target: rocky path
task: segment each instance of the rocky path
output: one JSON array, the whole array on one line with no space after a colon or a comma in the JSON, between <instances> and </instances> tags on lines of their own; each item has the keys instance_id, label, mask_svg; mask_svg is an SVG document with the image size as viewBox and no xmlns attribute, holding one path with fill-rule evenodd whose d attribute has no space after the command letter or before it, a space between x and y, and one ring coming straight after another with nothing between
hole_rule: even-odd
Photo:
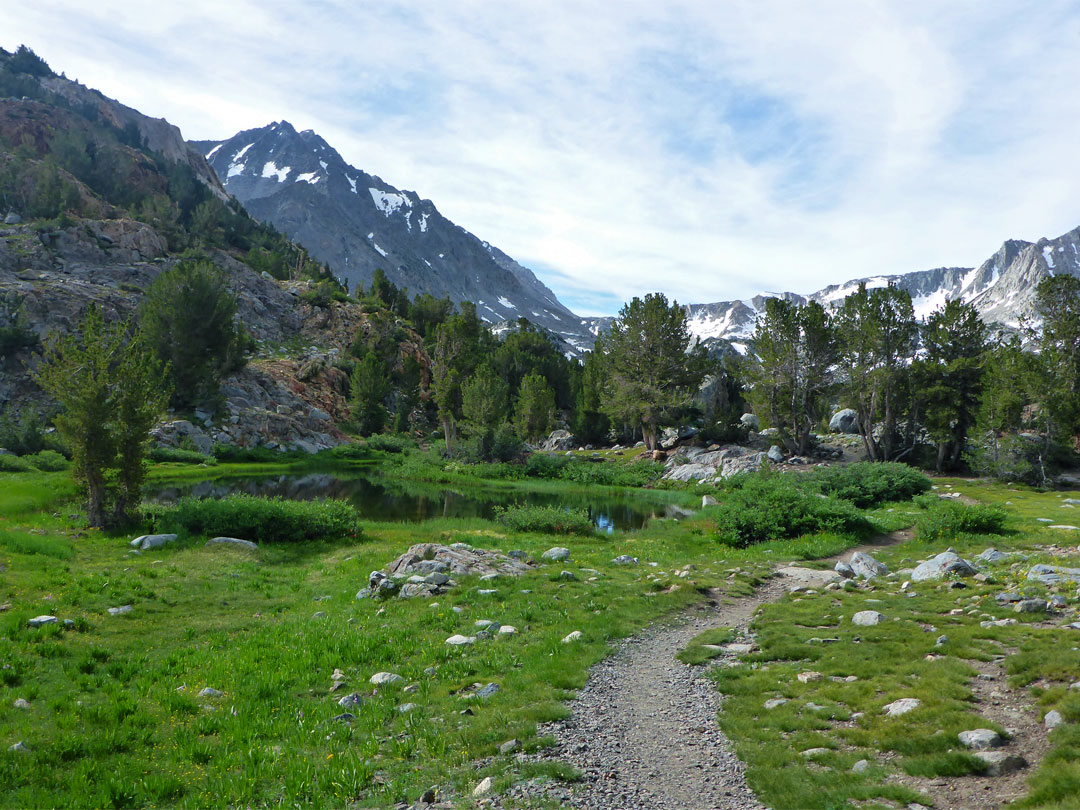
<instances>
[{"instance_id":1,"label":"rocky path","mask_svg":"<svg viewBox=\"0 0 1080 810\"><path fill-rule=\"evenodd\" d=\"M583 779L570 787L522 783L509 792L517 798L554 798L574 808L615 810L718 810L762 807L746 784L743 767L715 721L722 697L705 675L706 667L687 667L674 657L696 636L709 628L730 627L745 631L759 606L783 593L782 583L774 579L748 597L695 610L674 623L657 626L622 643L613 655L598 664L573 704L573 717L540 730L555 737L556 745L544 752L543 757L568 761L582 772Z\"/></svg>"},{"instance_id":2,"label":"rocky path","mask_svg":"<svg viewBox=\"0 0 1080 810\"><path fill-rule=\"evenodd\" d=\"M536 779L517 784L499 800L499 805L538 799L555 800L568 807L589 810L739 810L763 808L746 783L744 768L716 721L723 697L706 676L707 668L685 666L674 657L698 634L713 628L733 628L739 636L746 631L760 606L781 597L788 583L782 575L765 582L752 596L736 599L720 598L703 607L690 611L675 622L661 624L621 643L613 654L596 666L574 702L571 718L540 728L540 734L554 737L555 745L530 758L567 761L582 772L582 780L570 786ZM877 538L856 550L867 551L908 538L906 532ZM723 654L734 661L736 652ZM713 660L723 666L723 657Z\"/></svg>"}]
</instances>

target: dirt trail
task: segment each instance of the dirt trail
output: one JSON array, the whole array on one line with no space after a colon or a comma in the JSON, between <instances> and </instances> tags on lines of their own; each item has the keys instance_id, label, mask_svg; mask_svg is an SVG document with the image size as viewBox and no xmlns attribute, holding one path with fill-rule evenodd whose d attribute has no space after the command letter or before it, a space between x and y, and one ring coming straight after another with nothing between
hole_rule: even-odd
<instances>
[{"instance_id":1,"label":"dirt trail","mask_svg":"<svg viewBox=\"0 0 1080 810\"><path fill-rule=\"evenodd\" d=\"M614 654L598 664L573 703L570 719L546 726L539 733L552 735L557 743L537 758L568 761L582 772L582 780L568 787L536 781L518 784L507 795L516 799L547 798L584 810L744 810L762 807L745 781L744 767L716 723L723 697L706 677L706 667L688 667L674 657L704 630L732 627L738 636L744 635L761 605L779 599L785 591L784 577L776 577L763 584L752 596L712 603L689 612L674 622L657 625L619 645ZM843 552L868 551L907 539L907 533L877 536L863 546ZM736 653L725 653L717 662L737 658Z\"/></svg>"}]
</instances>

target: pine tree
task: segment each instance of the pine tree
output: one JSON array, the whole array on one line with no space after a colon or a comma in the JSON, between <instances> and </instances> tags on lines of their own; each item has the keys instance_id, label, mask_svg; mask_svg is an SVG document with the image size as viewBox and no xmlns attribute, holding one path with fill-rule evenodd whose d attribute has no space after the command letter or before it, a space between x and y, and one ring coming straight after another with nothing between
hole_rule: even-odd
<instances>
[{"instance_id":1,"label":"pine tree","mask_svg":"<svg viewBox=\"0 0 1080 810\"><path fill-rule=\"evenodd\" d=\"M900 415L900 402L909 365L915 354L918 334L910 294L892 285L868 290L862 283L857 291L845 298L836 316L836 322L847 401L857 412L860 431L868 457L873 461L895 460L910 448L902 450L898 445L897 425ZM874 435L875 420L880 416L882 420L880 439Z\"/></svg>"},{"instance_id":2,"label":"pine tree","mask_svg":"<svg viewBox=\"0 0 1080 810\"><path fill-rule=\"evenodd\" d=\"M801 454L808 453L812 430L823 417L827 394L833 382L833 367L837 358L836 338L830 315L816 302L800 305L784 299L773 298L766 301L765 313L758 322L751 343L754 357L751 361L752 400L756 411L766 416L770 423L779 429L781 438L791 451Z\"/></svg>"},{"instance_id":3,"label":"pine tree","mask_svg":"<svg viewBox=\"0 0 1080 810\"><path fill-rule=\"evenodd\" d=\"M387 412L383 402L390 392L390 384L385 371L385 366L373 352L368 352L354 367L351 383L353 402L353 416L360 434L366 436L381 432L386 423Z\"/></svg>"},{"instance_id":4,"label":"pine tree","mask_svg":"<svg viewBox=\"0 0 1080 810\"><path fill-rule=\"evenodd\" d=\"M49 344L35 378L39 384L62 408L54 422L71 450L74 476L86 487L88 523L94 527L105 526L111 520L125 520L128 510L137 504L143 476L142 465L149 429L163 409L168 390L161 366L140 335L127 338L128 324L108 326L97 307L89 308L78 333L62 336ZM110 500L114 507L110 516Z\"/></svg>"},{"instance_id":5,"label":"pine tree","mask_svg":"<svg viewBox=\"0 0 1080 810\"><path fill-rule=\"evenodd\" d=\"M627 423L640 424L646 447L650 450L657 449L657 431L675 408L685 402L705 375L705 351L696 340L692 342L685 309L676 302L669 304L663 293L647 294L643 300L636 297L623 307L611 328L598 342L596 350L605 354L605 367L609 372L604 397L605 410L615 418Z\"/></svg>"},{"instance_id":6,"label":"pine tree","mask_svg":"<svg viewBox=\"0 0 1080 810\"><path fill-rule=\"evenodd\" d=\"M964 449L968 432L976 421L982 388L984 355L987 331L975 306L955 299L930 315L922 329L924 357L913 366L916 395L922 404L923 424L937 445L936 468L938 472L958 467Z\"/></svg>"},{"instance_id":7,"label":"pine tree","mask_svg":"<svg viewBox=\"0 0 1080 810\"><path fill-rule=\"evenodd\" d=\"M140 326L148 342L162 362L168 364L173 393L172 404L179 409L215 404L222 375L242 366L241 334L234 320L237 307L236 297L229 290L223 273L210 262L198 262L193 264L181 263L159 275L151 285L140 309Z\"/></svg>"},{"instance_id":8,"label":"pine tree","mask_svg":"<svg viewBox=\"0 0 1080 810\"><path fill-rule=\"evenodd\" d=\"M545 437L550 429L555 417L555 398L554 393L544 377L534 372L524 378L521 385L515 410L514 424L518 432L526 441L535 442Z\"/></svg>"}]
</instances>

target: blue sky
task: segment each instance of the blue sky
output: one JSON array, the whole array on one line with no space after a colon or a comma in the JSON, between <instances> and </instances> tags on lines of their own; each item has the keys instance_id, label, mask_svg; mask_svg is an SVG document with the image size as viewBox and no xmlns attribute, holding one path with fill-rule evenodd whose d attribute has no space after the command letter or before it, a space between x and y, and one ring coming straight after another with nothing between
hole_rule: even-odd
<instances>
[{"instance_id":1,"label":"blue sky","mask_svg":"<svg viewBox=\"0 0 1080 810\"><path fill-rule=\"evenodd\" d=\"M1080 4L1063 2L773 0L693 2L464 0L397 3L253 0L134 3L114 1L51 0L5 15L0 44L9 50L25 42L65 74L156 117L166 117L192 139L221 138L280 119L318 131L348 162L432 200L445 215L532 268L571 308L584 314L612 314L628 297L658 290L684 303L729 300L768 290L807 292L854 277L980 263L1005 239L1056 236L1080 224L1076 134L1080 125Z\"/></svg>"}]
</instances>

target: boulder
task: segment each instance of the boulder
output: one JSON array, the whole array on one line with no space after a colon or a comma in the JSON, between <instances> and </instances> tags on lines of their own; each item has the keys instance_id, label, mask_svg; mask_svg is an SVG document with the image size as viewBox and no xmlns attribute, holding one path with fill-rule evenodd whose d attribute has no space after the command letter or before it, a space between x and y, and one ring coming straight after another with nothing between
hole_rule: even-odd
<instances>
[{"instance_id":1,"label":"boulder","mask_svg":"<svg viewBox=\"0 0 1080 810\"><path fill-rule=\"evenodd\" d=\"M986 765L985 775L995 777L1009 774L1027 767L1027 761L1021 756L1000 751L982 751L974 753L976 757L983 761Z\"/></svg>"},{"instance_id":2,"label":"boulder","mask_svg":"<svg viewBox=\"0 0 1080 810\"><path fill-rule=\"evenodd\" d=\"M377 672L369 678L369 683L378 686L389 685L404 682L404 678L396 673L386 672Z\"/></svg>"},{"instance_id":3,"label":"boulder","mask_svg":"<svg viewBox=\"0 0 1080 810\"><path fill-rule=\"evenodd\" d=\"M564 561L570 559L570 550L563 547L553 547L545 551L541 556L541 558L546 561Z\"/></svg>"},{"instance_id":4,"label":"boulder","mask_svg":"<svg viewBox=\"0 0 1080 810\"><path fill-rule=\"evenodd\" d=\"M958 736L960 743L971 750L979 751L986 750L1003 745L1004 741L998 733L990 729L978 729L960 732Z\"/></svg>"},{"instance_id":5,"label":"boulder","mask_svg":"<svg viewBox=\"0 0 1080 810\"><path fill-rule=\"evenodd\" d=\"M707 506L717 505L718 502L715 497L706 494L702 496L702 508L709 507Z\"/></svg>"},{"instance_id":6,"label":"boulder","mask_svg":"<svg viewBox=\"0 0 1080 810\"><path fill-rule=\"evenodd\" d=\"M830 431L836 433L855 434L859 433L858 424L858 415L853 409L842 409L834 414L830 420L829 427Z\"/></svg>"},{"instance_id":7,"label":"boulder","mask_svg":"<svg viewBox=\"0 0 1080 810\"><path fill-rule=\"evenodd\" d=\"M913 698L904 698L888 704L883 707L883 713L887 716L891 717L900 716L913 710L921 705L921 700Z\"/></svg>"},{"instance_id":8,"label":"boulder","mask_svg":"<svg viewBox=\"0 0 1080 810\"><path fill-rule=\"evenodd\" d=\"M131 541L131 547L143 550L147 550L161 547L165 545L177 541L178 534L153 534L138 537Z\"/></svg>"},{"instance_id":9,"label":"boulder","mask_svg":"<svg viewBox=\"0 0 1080 810\"><path fill-rule=\"evenodd\" d=\"M778 445L772 445L767 454L768 459L776 463L782 463L785 458L783 451Z\"/></svg>"},{"instance_id":10,"label":"boulder","mask_svg":"<svg viewBox=\"0 0 1080 810\"><path fill-rule=\"evenodd\" d=\"M851 565L843 561L838 561L834 567L834 571L841 577L845 579L851 579L855 577L855 573Z\"/></svg>"},{"instance_id":11,"label":"boulder","mask_svg":"<svg viewBox=\"0 0 1080 810\"><path fill-rule=\"evenodd\" d=\"M1043 723L1045 728L1051 730L1064 724L1065 720L1060 712L1056 710L1050 710L1044 717Z\"/></svg>"},{"instance_id":12,"label":"boulder","mask_svg":"<svg viewBox=\"0 0 1080 810\"><path fill-rule=\"evenodd\" d=\"M952 574L965 577L974 576L977 572L975 568L969 561L965 560L955 553L950 551L946 551L939 554L930 560L919 564L911 574L911 580L915 582L939 579L948 574Z\"/></svg>"},{"instance_id":13,"label":"boulder","mask_svg":"<svg viewBox=\"0 0 1080 810\"><path fill-rule=\"evenodd\" d=\"M888 568L868 554L861 552L854 552L849 560L849 564L856 577L861 577L869 580L877 576L882 576L889 573Z\"/></svg>"},{"instance_id":14,"label":"boulder","mask_svg":"<svg viewBox=\"0 0 1080 810\"><path fill-rule=\"evenodd\" d=\"M1028 580L1047 585L1054 585L1067 581L1080 582L1080 569L1042 564L1036 564L1031 567L1027 575Z\"/></svg>"},{"instance_id":15,"label":"boulder","mask_svg":"<svg viewBox=\"0 0 1080 810\"><path fill-rule=\"evenodd\" d=\"M753 431L759 431L761 426L760 420L757 415L750 413L745 413L740 417L739 424L743 427Z\"/></svg>"},{"instance_id":16,"label":"boulder","mask_svg":"<svg viewBox=\"0 0 1080 810\"><path fill-rule=\"evenodd\" d=\"M433 573L464 576L474 575L483 576L490 574L516 576L531 570L531 566L526 562L498 551L478 549L463 543L449 545L424 543L412 546L404 553L386 566L386 572L395 577L417 575L425 577ZM448 580L437 587L444 587L450 584Z\"/></svg>"},{"instance_id":17,"label":"boulder","mask_svg":"<svg viewBox=\"0 0 1080 810\"><path fill-rule=\"evenodd\" d=\"M243 539L228 537L215 537L207 541L206 546L219 545L230 546L243 549L257 551L259 546L256 543Z\"/></svg>"},{"instance_id":18,"label":"boulder","mask_svg":"<svg viewBox=\"0 0 1080 810\"><path fill-rule=\"evenodd\" d=\"M885 620L885 616L879 612L870 610L856 612L852 617L852 623L859 626L873 626L881 623Z\"/></svg>"},{"instance_id":19,"label":"boulder","mask_svg":"<svg viewBox=\"0 0 1080 810\"><path fill-rule=\"evenodd\" d=\"M551 432L548 437L540 445L541 450L547 452L563 452L573 450L577 443L574 436L567 430L558 429Z\"/></svg>"}]
</instances>

